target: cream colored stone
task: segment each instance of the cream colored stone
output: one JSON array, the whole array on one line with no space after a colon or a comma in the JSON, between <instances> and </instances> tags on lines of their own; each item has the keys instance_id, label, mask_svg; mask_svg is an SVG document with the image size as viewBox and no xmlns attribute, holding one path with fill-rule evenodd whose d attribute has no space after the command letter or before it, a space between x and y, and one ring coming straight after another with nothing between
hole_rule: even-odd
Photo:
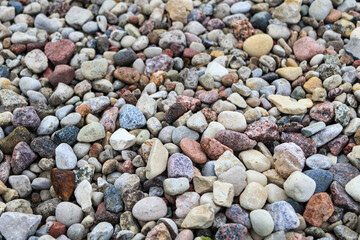
<instances>
[{"instance_id":1,"label":"cream colored stone","mask_svg":"<svg viewBox=\"0 0 360 240\"><path fill-rule=\"evenodd\" d=\"M217 177L213 176L195 176L193 180L194 188L197 193L202 194L207 192L211 192L213 189L213 184L217 179Z\"/></svg>"},{"instance_id":2,"label":"cream colored stone","mask_svg":"<svg viewBox=\"0 0 360 240\"><path fill-rule=\"evenodd\" d=\"M274 95L270 95L267 99L271 101L271 103L275 104L279 111L286 114L302 114L307 112L307 110L306 106L305 106L294 99L289 97L290 96Z\"/></svg>"},{"instance_id":3,"label":"cream colored stone","mask_svg":"<svg viewBox=\"0 0 360 240\"><path fill-rule=\"evenodd\" d=\"M294 81L295 80L300 76L302 75L302 69L299 67L283 67L285 68L280 68L276 70L276 73L280 75L282 77L290 81Z\"/></svg>"},{"instance_id":4,"label":"cream colored stone","mask_svg":"<svg viewBox=\"0 0 360 240\"><path fill-rule=\"evenodd\" d=\"M221 130L225 130L225 127L220 123L213 121L214 122L210 122L206 130L204 131L202 135L202 139L205 138L215 138L217 132Z\"/></svg>"},{"instance_id":5,"label":"cream colored stone","mask_svg":"<svg viewBox=\"0 0 360 240\"><path fill-rule=\"evenodd\" d=\"M283 189L278 186L274 184L271 183L267 185L266 184L265 189L266 191L268 196L267 201L270 203L272 203L280 201L285 201L289 198L288 197Z\"/></svg>"},{"instance_id":6,"label":"cream colored stone","mask_svg":"<svg viewBox=\"0 0 360 240\"><path fill-rule=\"evenodd\" d=\"M360 187L360 176L357 176L347 183L345 187L346 192L355 200L359 202L360 202L360 190L359 185Z\"/></svg>"},{"instance_id":7,"label":"cream colored stone","mask_svg":"<svg viewBox=\"0 0 360 240\"><path fill-rule=\"evenodd\" d=\"M185 218L181 225L182 228L199 229L205 229L211 227L213 223L214 219L214 210L211 206L211 204L205 204L192 208L194 209L191 209L187 216Z\"/></svg>"},{"instance_id":8,"label":"cream colored stone","mask_svg":"<svg viewBox=\"0 0 360 240\"><path fill-rule=\"evenodd\" d=\"M246 120L243 114L238 112L230 111L222 111L218 116L218 122L222 124L227 130L237 131L238 132L242 132L246 129L247 125Z\"/></svg>"},{"instance_id":9,"label":"cream colored stone","mask_svg":"<svg viewBox=\"0 0 360 240\"><path fill-rule=\"evenodd\" d=\"M267 198L267 193L265 189L261 184L254 182L251 183L247 185L247 186L241 195L239 199L241 207L247 210L253 210L260 209L265 205Z\"/></svg>"},{"instance_id":10,"label":"cream colored stone","mask_svg":"<svg viewBox=\"0 0 360 240\"><path fill-rule=\"evenodd\" d=\"M273 40L270 35L264 34L256 34L246 39L243 45L243 50L247 53L252 57L260 57L269 53L271 50L273 46Z\"/></svg>"},{"instance_id":11,"label":"cream colored stone","mask_svg":"<svg viewBox=\"0 0 360 240\"><path fill-rule=\"evenodd\" d=\"M248 170L246 171L246 175L247 183L249 184L253 182L255 182L261 184L262 186L266 186L267 184L267 177L263 174L254 170Z\"/></svg>"},{"instance_id":12,"label":"cream colored stone","mask_svg":"<svg viewBox=\"0 0 360 240\"><path fill-rule=\"evenodd\" d=\"M121 128L117 130L111 135L109 142L113 149L119 151L129 148L134 145L136 141L136 137L128 132L128 131L122 128Z\"/></svg>"},{"instance_id":13,"label":"cream colored stone","mask_svg":"<svg viewBox=\"0 0 360 240\"><path fill-rule=\"evenodd\" d=\"M150 154L148 158L146 169L146 178L148 179L152 179L157 176L164 172L166 169L168 158L168 151L161 142L160 140L156 139L155 140L151 148Z\"/></svg>"},{"instance_id":14,"label":"cream colored stone","mask_svg":"<svg viewBox=\"0 0 360 240\"><path fill-rule=\"evenodd\" d=\"M234 194L234 189L233 184L219 181L215 181L213 184L213 195L214 203L220 206L226 207L230 207L232 205Z\"/></svg>"},{"instance_id":15,"label":"cream colored stone","mask_svg":"<svg viewBox=\"0 0 360 240\"><path fill-rule=\"evenodd\" d=\"M245 167L241 161L230 151L226 151L215 161L214 166L214 170L216 175L218 176L223 173L232 168L232 167L239 166L245 169Z\"/></svg>"},{"instance_id":16,"label":"cream colored stone","mask_svg":"<svg viewBox=\"0 0 360 240\"><path fill-rule=\"evenodd\" d=\"M247 104L243 97L239 94L237 93L233 93L226 99L237 106L241 108L246 108L247 106Z\"/></svg>"},{"instance_id":17,"label":"cream colored stone","mask_svg":"<svg viewBox=\"0 0 360 240\"><path fill-rule=\"evenodd\" d=\"M257 172L263 172L269 169L270 169L271 163L269 159L260 152L256 150L252 149L244 151L243 151L239 154L239 158L242 159L242 160L247 168L247 169L259 171Z\"/></svg>"}]
</instances>

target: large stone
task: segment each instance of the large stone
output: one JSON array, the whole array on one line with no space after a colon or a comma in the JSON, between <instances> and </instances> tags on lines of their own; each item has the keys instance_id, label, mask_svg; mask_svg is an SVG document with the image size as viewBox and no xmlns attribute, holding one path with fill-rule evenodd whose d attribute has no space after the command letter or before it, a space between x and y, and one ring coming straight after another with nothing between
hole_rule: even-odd
<instances>
[{"instance_id":1,"label":"large stone","mask_svg":"<svg viewBox=\"0 0 360 240\"><path fill-rule=\"evenodd\" d=\"M51 172L51 181L55 192L59 197L65 201L68 201L70 197L71 197L75 187L75 174L74 172L70 170L66 170L52 169Z\"/></svg>"},{"instance_id":2,"label":"large stone","mask_svg":"<svg viewBox=\"0 0 360 240\"><path fill-rule=\"evenodd\" d=\"M8 240L27 240L30 236L34 235L41 221L42 217L39 215L27 214L15 212L6 212L1 215L0 220L0 231L3 236Z\"/></svg>"},{"instance_id":3,"label":"large stone","mask_svg":"<svg viewBox=\"0 0 360 240\"><path fill-rule=\"evenodd\" d=\"M80 142L93 142L101 139L105 137L105 133L104 126L101 124L97 122L93 122L89 124L84 126L85 127L81 128L78 134L77 139Z\"/></svg>"},{"instance_id":4,"label":"large stone","mask_svg":"<svg viewBox=\"0 0 360 240\"><path fill-rule=\"evenodd\" d=\"M292 172L296 171L300 171L304 168L305 162L305 158L304 154L302 150L299 146L294 143L284 143L275 147L274 151L274 155L275 163L274 163L276 171L278 172L280 176L287 178Z\"/></svg>"},{"instance_id":5,"label":"large stone","mask_svg":"<svg viewBox=\"0 0 360 240\"><path fill-rule=\"evenodd\" d=\"M68 202L61 202L61 203L57 205L55 213L56 220L61 223L67 226L68 227L76 223L80 223L83 218L83 213L80 207L72 203Z\"/></svg>"},{"instance_id":6,"label":"large stone","mask_svg":"<svg viewBox=\"0 0 360 240\"><path fill-rule=\"evenodd\" d=\"M232 184L219 181L215 181L213 184L213 195L214 203L220 206L226 207L230 207L233 201L234 193L234 188Z\"/></svg>"},{"instance_id":7,"label":"large stone","mask_svg":"<svg viewBox=\"0 0 360 240\"><path fill-rule=\"evenodd\" d=\"M299 227L300 223L299 219L296 214L294 208L288 203L284 201L278 201L280 202L273 203L267 206L266 209L270 214L272 218L274 221L274 231L287 231Z\"/></svg>"},{"instance_id":8,"label":"large stone","mask_svg":"<svg viewBox=\"0 0 360 240\"><path fill-rule=\"evenodd\" d=\"M281 5L275 8L272 14L272 17L278 19L283 22L290 24L296 24L300 21L301 17L300 11L302 2L302 0L285 0Z\"/></svg>"},{"instance_id":9,"label":"large stone","mask_svg":"<svg viewBox=\"0 0 360 240\"><path fill-rule=\"evenodd\" d=\"M303 173L299 171L294 171L288 178L284 183L284 189L286 193L286 195L298 202L307 202L311 197L314 193L316 187L316 183L314 180Z\"/></svg>"},{"instance_id":10,"label":"large stone","mask_svg":"<svg viewBox=\"0 0 360 240\"><path fill-rule=\"evenodd\" d=\"M270 159L269 159L263 154L259 151L251 149L251 150L244 151L240 152L239 157L240 158L241 158L247 168L247 169L259 171L257 172L263 172L269 169L270 169L271 163Z\"/></svg>"},{"instance_id":11,"label":"large stone","mask_svg":"<svg viewBox=\"0 0 360 240\"><path fill-rule=\"evenodd\" d=\"M303 215L304 219L311 225L319 227L330 218L334 211L334 207L331 200L330 196L326 193L325 192L321 193L318 193L312 196L308 202L306 206L305 211Z\"/></svg>"}]
</instances>

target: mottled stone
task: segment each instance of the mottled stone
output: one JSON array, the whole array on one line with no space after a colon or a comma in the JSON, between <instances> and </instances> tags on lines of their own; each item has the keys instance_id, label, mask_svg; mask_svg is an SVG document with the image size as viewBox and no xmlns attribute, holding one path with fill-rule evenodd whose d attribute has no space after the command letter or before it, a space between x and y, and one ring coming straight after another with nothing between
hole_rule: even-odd
<instances>
[{"instance_id":1,"label":"mottled stone","mask_svg":"<svg viewBox=\"0 0 360 240\"><path fill-rule=\"evenodd\" d=\"M13 113L13 117L12 122L14 126L20 126L27 127L34 130L38 128L40 124L40 119L36 112L34 107L30 106L31 107L27 107L19 108L15 109Z\"/></svg>"},{"instance_id":2,"label":"mottled stone","mask_svg":"<svg viewBox=\"0 0 360 240\"><path fill-rule=\"evenodd\" d=\"M252 227L251 226L251 225L248 212L247 211L242 209L239 204L234 204L227 208L225 213L227 218L232 222L235 223L239 223L243 225L248 228Z\"/></svg>"},{"instance_id":3,"label":"mottled stone","mask_svg":"<svg viewBox=\"0 0 360 240\"><path fill-rule=\"evenodd\" d=\"M344 187L350 180L360 175L360 173L358 169L352 165L348 163L338 163L334 165L328 170L333 174L334 181L336 181Z\"/></svg>"},{"instance_id":4,"label":"mottled stone","mask_svg":"<svg viewBox=\"0 0 360 240\"><path fill-rule=\"evenodd\" d=\"M15 174L19 174L28 167L32 163L36 160L37 156L26 142L19 142L14 148L14 149L10 163L12 168L12 170Z\"/></svg>"},{"instance_id":5,"label":"mottled stone","mask_svg":"<svg viewBox=\"0 0 360 240\"><path fill-rule=\"evenodd\" d=\"M256 141L252 140L245 134L234 131L228 130L221 130L216 133L215 139L217 140L224 145L230 148L234 151L242 151L251 149L255 147L256 143Z\"/></svg>"},{"instance_id":6,"label":"mottled stone","mask_svg":"<svg viewBox=\"0 0 360 240\"><path fill-rule=\"evenodd\" d=\"M288 203L284 201L278 201L280 202L273 203L267 206L266 209L270 214L274 221L274 231L286 231L297 228L300 224L300 222L295 212L293 207Z\"/></svg>"},{"instance_id":7,"label":"mottled stone","mask_svg":"<svg viewBox=\"0 0 360 240\"><path fill-rule=\"evenodd\" d=\"M104 199L105 207L108 211L116 213L118 213L123 210L123 202L121 198L121 191L115 187L111 185L107 187L104 194Z\"/></svg>"},{"instance_id":8,"label":"mottled stone","mask_svg":"<svg viewBox=\"0 0 360 240\"><path fill-rule=\"evenodd\" d=\"M45 136L43 137L39 137L35 138L32 140L30 145L33 151L39 154L40 157L49 158L51 158L55 156L55 151L56 145L51 139L49 136Z\"/></svg>"},{"instance_id":9,"label":"mottled stone","mask_svg":"<svg viewBox=\"0 0 360 240\"><path fill-rule=\"evenodd\" d=\"M186 112L188 111L188 110L185 105L184 106L181 102L177 102L177 103L172 104L168 110L166 111L165 115L165 119L168 123L172 123L173 122L180 117Z\"/></svg>"},{"instance_id":10,"label":"mottled stone","mask_svg":"<svg viewBox=\"0 0 360 240\"><path fill-rule=\"evenodd\" d=\"M334 208L330 197L327 193L317 193L311 197L306 206L305 211L303 215L304 219L310 224L314 226L321 227L322 223L327 221L333 213L334 212Z\"/></svg>"},{"instance_id":11,"label":"mottled stone","mask_svg":"<svg viewBox=\"0 0 360 240\"><path fill-rule=\"evenodd\" d=\"M302 134L298 133L287 133L283 132L281 135L281 142L290 143L292 142L299 146L303 151L305 156L306 157L310 156L316 153L317 151L316 145L314 140L313 139L304 137Z\"/></svg>"},{"instance_id":12,"label":"mottled stone","mask_svg":"<svg viewBox=\"0 0 360 240\"><path fill-rule=\"evenodd\" d=\"M219 158L225 151L229 151L232 152L234 151L230 148L220 143L220 142L213 138L203 138L200 143L203 150L207 155L210 159L214 159L215 160Z\"/></svg>"},{"instance_id":13,"label":"mottled stone","mask_svg":"<svg viewBox=\"0 0 360 240\"><path fill-rule=\"evenodd\" d=\"M289 177L292 172L297 171L302 171L303 168L305 164L305 157L303 152L301 148L295 144L293 143L284 143L275 147L274 151L274 155L275 163L274 163L276 171L280 174L279 175L286 178Z\"/></svg>"},{"instance_id":14,"label":"mottled stone","mask_svg":"<svg viewBox=\"0 0 360 240\"><path fill-rule=\"evenodd\" d=\"M120 126L128 130L131 130L141 128L146 125L146 121L145 117L141 111L133 105L127 104L125 106L121 108L119 115L119 118Z\"/></svg>"},{"instance_id":15,"label":"mottled stone","mask_svg":"<svg viewBox=\"0 0 360 240\"><path fill-rule=\"evenodd\" d=\"M115 131L116 127L116 120L118 116L119 110L115 106L104 111L100 120L100 125L101 123L104 127L105 131L109 131L113 133Z\"/></svg>"},{"instance_id":16,"label":"mottled stone","mask_svg":"<svg viewBox=\"0 0 360 240\"><path fill-rule=\"evenodd\" d=\"M278 130L278 126L274 123L270 121L266 120L259 120L261 121L256 121L248 125L247 129L244 133L250 138L254 140L259 142L270 143L274 141L279 141L280 137Z\"/></svg>"},{"instance_id":17,"label":"mottled stone","mask_svg":"<svg viewBox=\"0 0 360 240\"><path fill-rule=\"evenodd\" d=\"M327 123L331 122L333 119L335 115L335 109L332 103L328 102L323 102L325 103L320 103L316 104L311 108L310 113L311 118L315 119L317 121L321 121Z\"/></svg>"},{"instance_id":18,"label":"mottled stone","mask_svg":"<svg viewBox=\"0 0 360 240\"><path fill-rule=\"evenodd\" d=\"M194 175L193 165L191 159L184 155L180 153L176 153L172 155L169 157L167 164L168 177L173 178L184 177L188 178L189 181L191 181Z\"/></svg>"},{"instance_id":19,"label":"mottled stone","mask_svg":"<svg viewBox=\"0 0 360 240\"><path fill-rule=\"evenodd\" d=\"M246 227L241 224L236 224L230 223L232 224L225 224L221 226L220 227L217 231L215 236L218 240L237 239L245 239L248 231Z\"/></svg>"},{"instance_id":20,"label":"mottled stone","mask_svg":"<svg viewBox=\"0 0 360 240\"><path fill-rule=\"evenodd\" d=\"M358 203L353 200L346 192L344 187L341 186L339 182L335 181L333 181L333 182L330 186L330 190L332 197L333 202L335 206L343 208L347 210L353 211L357 213L359 213L360 212L360 208Z\"/></svg>"}]
</instances>

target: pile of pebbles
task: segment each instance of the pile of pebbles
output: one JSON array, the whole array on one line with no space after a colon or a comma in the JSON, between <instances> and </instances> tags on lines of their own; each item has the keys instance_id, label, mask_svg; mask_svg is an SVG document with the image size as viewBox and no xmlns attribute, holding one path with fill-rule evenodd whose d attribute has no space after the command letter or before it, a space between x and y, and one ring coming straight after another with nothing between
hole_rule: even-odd
<instances>
[{"instance_id":1,"label":"pile of pebbles","mask_svg":"<svg viewBox=\"0 0 360 240\"><path fill-rule=\"evenodd\" d=\"M0 8L0 239L13 240L110 240L261 240L358 240L360 231L360 3L355 0L257 0L248 1L224 0L32 0L9 1L1 0Z\"/></svg>"}]
</instances>

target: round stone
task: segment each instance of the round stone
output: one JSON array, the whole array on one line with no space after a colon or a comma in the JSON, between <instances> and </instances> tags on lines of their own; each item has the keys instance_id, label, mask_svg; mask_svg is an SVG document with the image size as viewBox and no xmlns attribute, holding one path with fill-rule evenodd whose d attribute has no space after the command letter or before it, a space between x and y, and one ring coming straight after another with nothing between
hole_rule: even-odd
<instances>
[{"instance_id":1,"label":"round stone","mask_svg":"<svg viewBox=\"0 0 360 240\"><path fill-rule=\"evenodd\" d=\"M316 182L314 180L303 173L299 171L294 171L288 178L284 183L284 189L287 195L293 199L298 202L307 202L314 193L315 191L316 186Z\"/></svg>"},{"instance_id":2,"label":"round stone","mask_svg":"<svg viewBox=\"0 0 360 240\"><path fill-rule=\"evenodd\" d=\"M243 50L247 53L252 57L260 57L269 53L271 50L273 46L273 40L269 35L265 34L257 34L255 35L250 37L246 39L243 45Z\"/></svg>"},{"instance_id":3,"label":"round stone","mask_svg":"<svg viewBox=\"0 0 360 240\"><path fill-rule=\"evenodd\" d=\"M267 235L271 234L274 229L274 222L271 216L268 211L262 209L258 209L251 212L250 213L250 217L251 225L254 231L259 235L263 237L267 236Z\"/></svg>"},{"instance_id":4,"label":"round stone","mask_svg":"<svg viewBox=\"0 0 360 240\"><path fill-rule=\"evenodd\" d=\"M80 223L83 218L83 213L80 207L72 203L68 202L62 202L56 206L55 215L57 221L63 224L68 227L76 223Z\"/></svg>"},{"instance_id":5,"label":"round stone","mask_svg":"<svg viewBox=\"0 0 360 240\"><path fill-rule=\"evenodd\" d=\"M161 218L166 216L167 212L167 207L163 199L162 199L158 197L146 197L139 201L135 204L132 210L132 213L135 218L141 221L155 221Z\"/></svg>"}]
</instances>

